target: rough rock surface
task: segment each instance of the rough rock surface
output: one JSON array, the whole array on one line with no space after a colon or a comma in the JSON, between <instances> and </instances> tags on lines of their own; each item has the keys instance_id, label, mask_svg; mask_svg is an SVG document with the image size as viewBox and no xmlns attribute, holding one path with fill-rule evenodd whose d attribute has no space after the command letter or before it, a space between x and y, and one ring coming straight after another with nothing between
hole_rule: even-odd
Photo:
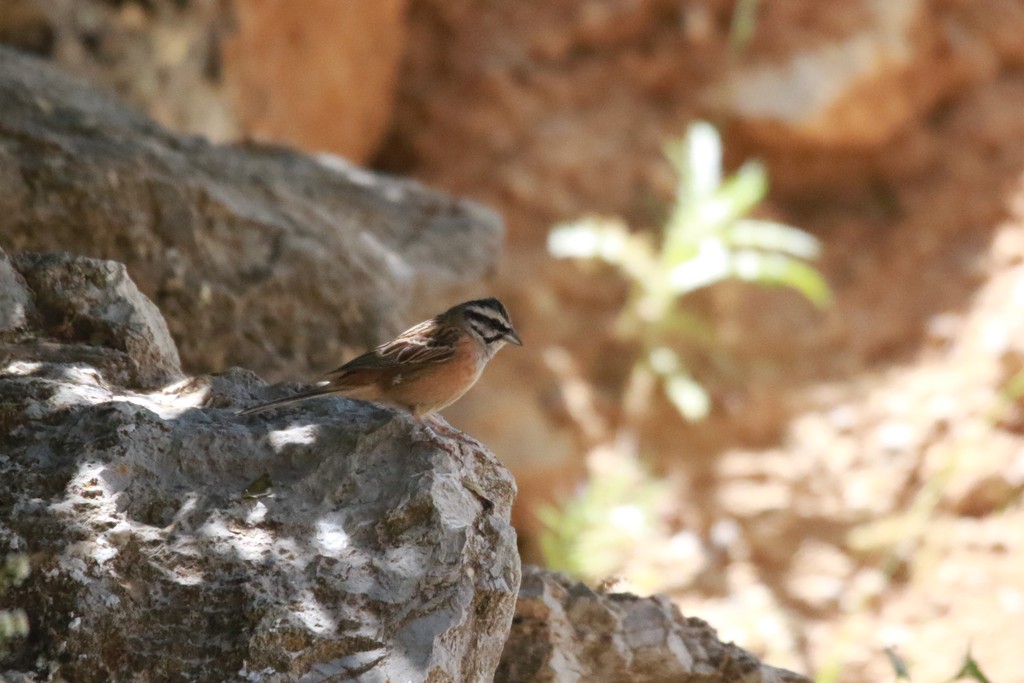
<instances>
[{"instance_id":1,"label":"rough rock surface","mask_svg":"<svg viewBox=\"0 0 1024 683\"><path fill-rule=\"evenodd\" d=\"M929 116L937 106L981 84L995 80L1002 69L1017 69L1024 58L1022 42L1012 38L1024 30L1024 5L1014 1L995 0L961 3L928 2L924 0L859 0L847 3L834 15L818 11L814 3L797 0L787 9L776 3L759 17L759 38L752 39L752 55L704 93L709 105L720 115L733 117L739 129L761 145L779 154L791 155L816 150L867 152L885 150ZM836 172L844 182L851 169L843 167ZM791 44L779 44L778 35L790 35ZM803 175L813 175L804 167Z\"/></svg>"},{"instance_id":2,"label":"rough rock surface","mask_svg":"<svg viewBox=\"0 0 1024 683\"><path fill-rule=\"evenodd\" d=\"M373 156L389 127L405 40L405 14L408 0L306 0L300 4L291 0L272 0L268 2L235 2L236 28L226 36L223 52L223 78L233 97L233 113L246 136L294 145L304 150L327 150L361 163Z\"/></svg>"},{"instance_id":3,"label":"rough rock surface","mask_svg":"<svg viewBox=\"0 0 1024 683\"><path fill-rule=\"evenodd\" d=\"M65 364L75 358L101 369L109 380L123 386L158 387L183 378L177 350L159 311L136 287L129 277L123 264L63 254L44 255L29 253L16 255L13 261L0 249L0 321L7 321L0 329L0 354L14 357L27 353ZM42 344L37 336L22 341L18 329L31 321L38 331L44 331L48 340ZM66 340L87 342L67 345Z\"/></svg>"},{"instance_id":4,"label":"rough rock surface","mask_svg":"<svg viewBox=\"0 0 1024 683\"><path fill-rule=\"evenodd\" d=\"M405 37L406 0L318 0L294 1L178 0L171 2L112 2L108 0L4 0L0 5L0 42L54 60L65 70L113 92L174 131L201 135L217 141L253 138L340 154L358 163L365 162L374 152L389 123Z\"/></svg>"},{"instance_id":5,"label":"rough rock surface","mask_svg":"<svg viewBox=\"0 0 1024 683\"><path fill-rule=\"evenodd\" d=\"M234 408L266 393L247 370L188 380L147 394L113 384L108 369L124 364L119 376L132 376L137 322L154 313L117 265L83 258L19 256L15 259L38 311L71 311L84 300L94 304L79 315L129 321L102 334L125 335L121 344L93 338L98 325L66 324L61 357L51 351L47 332L22 325L20 344L6 346L0 376L0 481L0 552L27 552L34 566L30 580L8 598L29 613L33 634L2 669L52 668L55 678L73 681L127 680L376 681L483 681L493 676L512 615L521 571L509 514L516 487L512 478L488 451L469 437L431 442L410 418L365 404L335 398L265 416L239 417ZM75 360L75 347L87 349L95 366Z\"/></svg>"},{"instance_id":6,"label":"rough rock surface","mask_svg":"<svg viewBox=\"0 0 1024 683\"><path fill-rule=\"evenodd\" d=\"M809 678L765 665L736 645L722 643L709 625L697 618L686 618L663 596L643 598L628 594L602 593L536 567L525 567L513 625L495 680L504 683L566 683L572 681L617 681L636 683L808 683Z\"/></svg>"},{"instance_id":7,"label":"rough rock surface","mask_svg":"<svg viewBox=\"0 0 1024 683\"><path fill-rule=\"evenodd\" d=\"M8 250L66 250L124 262L136 283L164 312L187 370L213 371L240 364L270 377L289 378L317 374L336 366L348 352L361 351L393 335L428 309L434 313L491 270L500 250L502 224L496 214L475 203L456 200L412 182L374 175L332 157L312 158L285 150L262 147L217 147L200 139L177 136L45 63L10 50L0 49L0 246Z\"/></svg>"},{"instance_id":8,"label":"rough rock surface","mask_svg":"<svg viewBox=\"0 0 1024 683\"><path fill-rule=\"evenodd\" d=\"M190 378L147 393L120 385L140 375L139 364L170 365L159 353L174 350L154 306L135 290L120 264L66 255L19 254L11 261L0 251L0 275L6 283L3 319L22 322L0 334L0 482L0 553L28 553L34 570L28 582L5 597L29 614L32 632L1 665L10 680L36 680L476 681L502 681L803 681L762 665L737 647L721 645L706 623L682 619L665 599L599 594L533 567L516 606L521 567L509 515L516 488L512 477L487 449L467 435L428 436L409 416L342 398L323 399L258 416L239 416L235 408L295 390L292 386L267 389L247 370Z\"/></svg>"},{"instance_id":9,"label":"rough rock surface","mask_svg":"<svg viewBox=\"0 0 1024 683\"><path fill-rule=\"evenodd\" d=\"M762 138L777 145L780 137L791 136L801 144L863 146L876 147L888 141L944 93L943 89L911 87L915 78L920 78L921 62L932 57L920 35L924 32L911 30L922 21L924 1L894 2L887 0L866 0L859 4L865 20L858 29L831 42L798 50L781 63L758 62L730 73L710 98L722 112L734 116Z\"/></svg>"},{"instance_id":10,"label":"rough rock surface","mask_svg":"<svg viewBox=\"0 0 1024 683\"><path fill-rule=\"evenodd\" d=\"M0 249L0 333L16 330L26 324L31 302L31 297L25 284L24 280L14 267L8 255Z\"/></svg>"},{"instance_id":11,"label":"rough rock surface","mask_svg":"<svg viewBox=\"0 0 1024 683\"><path fill-rule=\"evenodd\" d=\"M223 92L220 52L224 37L231 32L231 3L217 0L183 0L176 2L108 2L104 0L4 0L0 14L0 43L55 61L64 69L106 89L153 116L160 123L178 131L201 133L222 140L238 134L237 123Z\"/></svg>"}]
</instances>

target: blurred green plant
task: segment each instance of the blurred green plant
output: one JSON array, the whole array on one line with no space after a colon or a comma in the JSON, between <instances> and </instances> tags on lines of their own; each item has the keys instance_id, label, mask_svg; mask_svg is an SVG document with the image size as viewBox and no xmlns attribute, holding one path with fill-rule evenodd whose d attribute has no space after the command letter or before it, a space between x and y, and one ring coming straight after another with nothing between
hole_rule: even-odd
<instances>
[{"instance_id":1,"label":"blurred green plant","mask_svg":"<svg viewBox=\"0 0 1024 683\"><path fill-rule=\"evenodd\" d=\"M548 249L557 258L598 259L622 271L629 285L629 297L620 319L620 331L640 342L641 351L626 398L628 403L637 403L636 388L650 385L649 377L654 377L683 418L696 421L706 416L711 406L706 391L688 372L677 351L683 341L706 335L706 324L699 317L680 308L678 300L695 291L732 278L765 286L780 286L795 289L820 308L831 303L831 293L821 273L808 263L819 256L820 243L806 232L778 222L747 217L767 196L768 180L763 165L747 161L733 176L723 178L721 139L713 126L704 122L693 123L684 138L667 144L665 151L678 176L675 200L658 241L648 233L632 232L620 218L588 218L556 226L548 238Z\"/></svg>"},{"instance_id":2,"label":"blurred green plant","mask_svg":"<svg viewBox=\"0 0 1024 683\"><path fill-rule=\"evenodd\" d=\"M727 279L794 289L820 308L830 305L832 295L821 273L808 263L819 256L820 243L806 232L778 222L748 217L768 195L767 171L757 162L746 162L730 177L723 176L721 139L713 125L697 121L682 139L670 142L664 150L678 177L675 197L660 235L633 231L619 218L587 218L555 226L547 244L554 257L603 261L622 272L628 285L628 297L617 323L621 337L636 342L638 350L622 399L623 416L617 431L618 448L635 441L629 435L659 388L684 419L694 421L707 417L712 405L706 389L691 375L680 353L698 340L709 346L715 339L704 319L680 305L681 298ZM548 565L584 577L597 579L622 568L623 559L659 524L657 500L666 490L639 466L635 452L621 452L616 467L591 468L587 485L561 508L545 508L540 517L546 528L539 539ZM629 530L620 522L633 519Z\"/></svg>"},{"instance_id":3,"label":"blurred green plant","mask_svg":"<svg viewBox=\"0 0 1024 683\"><path fill-rule=\"evenodd\" d=\"M897 683L902 680L910 681L911 679L909 668L905 660L893 646L884 648L884 652L894 673Z\"/></svg>"},{"instance_id":4,"label":"blurred green plant","mask_svg":"<svg viewBox=\"0 0 1024 683\"><path fill-rule=\"evenodd\" d=\"M5 655L7 651L7 642L13 639L26 636L29 631L29 625L26 613L20 609L0 609L0 655ZM28 558L22 554L13 553L5 556L4 561L0 568L0 596L4 595L10 588L18 586L28 577L30 570Z\"/></svg>"},{"instance_id":5,"label":"blurred green plant","mask_svg":"<svg viewBox=\"0 0 1024 683\"><path fill-rule=\"evenodd\" d=\"M968 648L959 670L948 682L949 683L966 679L972 679L978 683L991 683ZM905 660L894 647L886 647L883 651L893 672L895 683L912 680L910 667ZM843 678L843 662L837 659L823 669L818 671L814 678L816 683L834 683Z\"/></svg>"},{"instance_id":6,"label":"blurred green plant","mask_svg":"<svg viewBox=\"0 0 1024 683\"><path fill-rule=\"evenodd\" d=\"M757 22L757 13L759 0L737 0L734 7L728 39L728 53L731 59L735 60L741 57L746 50L752 38Z\"/></svg>"},{"instance_id":7,"label":"blurred green plant","mask_svg":"<svg viewBox=\"0 0 1024 683\"><path fill-rule=\"evenodd\" d=\"M1019 430L1024 423L1024 368L1012 373L999 387L995 404L990 411L989 418L992 425L1004 427L1013 430Z\"/></svg>"},{"instance_id":8,"label":"blurred green plant","mask_svg":"<svg viewBox=\"0 0 1024 683\"><path fill-rule=\"evenodd\" d=\"M972 679L980 683L991 683L989 678L985 675L977 661L973 657L969 647L960 669L952 680Z\"/></svg>"},{"instance_id":9,"label":"blurred green plant","mask_svg":"<svg viewBox=\"0 0 1024 683\"><path fill-rule=\"evenodd\" d=\"M588 460L588 482L579 493L560 507L546 506L539 509L538 516L545 528L538 539L548 567L591 581L604 580L622 569L622 558L630 556L637 546L663 538L666 532L662 518L669 491L668 485L655 479L636 458L614 449L606 449Z\"/></svg>"}]
</instances>

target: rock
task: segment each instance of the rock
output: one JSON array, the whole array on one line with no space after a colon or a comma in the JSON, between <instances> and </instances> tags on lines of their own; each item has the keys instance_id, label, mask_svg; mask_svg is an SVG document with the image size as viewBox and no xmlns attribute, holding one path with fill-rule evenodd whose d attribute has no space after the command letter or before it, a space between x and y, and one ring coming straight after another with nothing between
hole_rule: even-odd
<instances>
[{"instance_id":1,"label":"rock","mask_svg":"<svg viewBox=\"0 0 1024 683\"><path fill-rule=\"evenodd\" d=\"M5 595L5 605L25 610L31 623L30 638L10 644L11 654L0 660L6 680L129 680L370 681L493 681L535 681L604 680L801 681L806 680L762 665L737 647L722 645L703 621L682 618L666 598L601 594L534 567L522 587L515 532L509 523L516 482L487 449L468 435L428 437L408 415L342 398L324 398L258 416L238 416L237 407L293 391L294 387L267 388L248 370L186 379L152 392L126 389L119 380L166 373L175 350L155 308L136 289L120 264L67 255L20 254L12 263L0 253L0 275L23 289L11 291L27 312L4 351L0 372L0 551L29 554L33 570L27 582Z\"/></svg>"},{"instance_id":2,"label":"rock","mask_svg":"<svg viewBox=\"0 0 1024 683\"><path fill-rule=\"evenodd\" d=\"M744 62L706 90L706 101L719 115L733 118L738 130L774 152L792 148L789 153L821 149L835 157L838 149L847 154L884 148L916 128L938 105L996 77L1001 70L1021 62L1024 51L1019 40L1010 39L1024 29L1024 8L1017 2L952 3L937 5L919 0L859 0L847 4L836 16L807 12L804 18L814 29L803 27L799 16L787 15L784 6L767 8L759 21L758 31L781 42L781 34L791 34L788 49L777 44L753 51Z\"/></svg>"},{"instance_id":3,"label":"rock","mask_svg":"<svg viewBox=\"0 0 1024 683\"><path fill-rule=\"evenodd\" d=\"M223 79L232 98L232 110L242 132L249 137L293 145L306 150L326 150L361 163L371 158L388 131L405 43L405 17L408 0L349 0L340 3L330 0L299 3L278 0L273 2L235 2L233 8L237 18L235 30L226 34L223 46Z\"/></svg>"},{"instance_id":4,"label":"rock","mask_svg":"<svg viewBox=\"0 0 1024 683\"><path fill-rule=\"evenodd\" d=\"M366 0L294 2L222 2L218 0L188 0L184 2L109 2L105 0L4 0L0 21L0 42L34 54L51 57L64 69L110 90L176 132L202 135L218 141L254 138L340 154L360 164L372 157L388 128L405 40L406 0Z\"/></svg>"},{"instance_id":5,"label":"rock","mask_svg":"<svg viewBox=\"0 0 1024 683\"><path fill-rule=\"evenodd\" d=\"M39 357L68 362L74 351L61 352L60 343L69 341L88 346L83 351L89 352L91 347L101 347L119 352L111 356L112 363L105 367L108 380L124 386L143 387L160 386L183 378L176 346L159 311L135 286L121 263L60 254L47 255L23 252L15 257L12 271L15 286L0 301L0 320L25 321L25 310L32 310L35 324L43 335L57 344L50 346L35 344L5 344L1 347L9 358ZM8 278L4 270L12 265L0 250L0 280ZM92 355L86 360L96 365L100 356ZM31 302L21 299L23 294L31 297Z\"/></svg>"},{"instance_id":6,"label":"rock","mask_svg":"<svg viewBox=\"0 0 1024 683\"><path fill-rule=\"evenodd\" d=\"M31 300L30 295L21 276L15 269L6 253L0 250L0 333L12 331L26 324Z\"/></svg>"},{"instance_id":7,"label":"rock","mask_svg":"<svg viewBox=\"0 0 1024 683\"><path fill-rule=\"evenodd\" d=\"M233 408L264 392L252 373L240 370L187 380L150 394L127 390L109 381L111 374L56 358L33 360L33 346L49 343L29 333L0 371L0 553L28 552L34 569L28 581L4 598L28 613L33 633L1 667L48 680L199 680L304 681L487 681L493 676L512 617L520 572L514 532L509 522L515 482L489 451L469 437L430 441L408 416L345 399L325 399L267 416L239 417ZM60 349L72 359L76 338L104 320L123 321L102 329L104 345L88 347L99 364L131 375L137 363L157 362L154 355L132 356L139 327L153 312L117 264L60 256L17 259L43 319L53 310L90 324L68 324L70 338ZM48 287L64 273L68 287Z\"/></svg>"},{"instance_id":8,"label":"rock","mask_svg":"<svg viewBox=\"0 0 1024 683\"><path fill-rule=\"evenodd\" d=\"M803 144L848 145L880 145L888 140L931 103L935 93L907 87L907 81L914 76L915 61L923 59L910 28L921 19L922 1L861 0L866 24L849 34L795 51L779 62L759 61L732 72L724 82L713 87L711 99L715 100L718 107L732 114L767 140L788 136Z\"/></svg>"},{"instance_id":9,"label":"rock","mask_svg":"<svg viewBox=\"0 0 1024 683\"><path fill-rule=\"evenodd\" d=\"M763 665L753 656L734 645L721 643L710 626L697 618L684 618L665 596L642 598L633 595L596 592L584 585L534 567L525 567L513 627L494 680L504 682L629 681L633 683L679 681L766 683L808 683L809 679L791 672Z\"/></svg>"},{"instance_id":10,"label":"rock","mask_svg":"<svg viewBox=\"0 0 1024 683\"><path fill-rule=\"evenodd\" d=\"M221 140L238 135L238 126L224 91L220 54L224 36L232 30L230 3L203 0L169 3L112 3L101 0L5 0L0 17L0 43L55 60L60 67L120 96L137 108L143 109L163 124L181 132L202 133Z\"/></svg>"},{"instance_id":11,"label":"rock","mask_svg":"<svg viewBox=\"0 0 1024 683\"><path fill-rule=\"evenodd\" d=\"M0 246L12 254L20 250L64 250L123 262L140 289L163 311L187 370L217 371L234 364L250 367L271 378L296 378L320 373L338 365L348 355L379 343L428 313L442 309L495 267L503 233L500 217L478 204L453 199L417 184L364 171L333 157L313 158L286 150L252 145L217 147L200 139L177 136L42 61L0 47Z\"/></svg>"}]
</instances>

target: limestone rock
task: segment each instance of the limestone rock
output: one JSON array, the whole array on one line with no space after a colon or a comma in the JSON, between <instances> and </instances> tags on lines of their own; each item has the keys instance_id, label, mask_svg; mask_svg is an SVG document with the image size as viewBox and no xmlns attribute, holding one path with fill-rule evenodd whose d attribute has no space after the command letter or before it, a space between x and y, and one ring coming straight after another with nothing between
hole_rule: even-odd
<instances>
[{"instance_id":1,"label":"limestone rock","mask_svg":"<svg viewBox=\"0 0 1024 683\"><path fill-rule=\"evenodd\" d=\"M512 616L521 570L509 514L516 487L512 477L485 448L468 436L431 441L408 416L345 399L323 399L268 415L241 417L234 410L263 392L254 374L241 370L186 380L153 392L131 391L110 380L134 373L136 364L159 363L155 354L134 355L141 322L158 313L136 292L119 264L70 257L25 255L15 259L38 310L28 318L14 351L3 355L0 378L0 555L17 550L30 555L33 571L28 582L4 598L28 613L33 633L0 668L23 673L21 680L448 681L485 681L492 678ZM31 326L54 311L64 314L64 339L53 349L47 332ZM89 365L75 349L87 349Z\"/></svg>"},{"instance_id":2,"label":"limestone rock","mask_svg":"<svg viewBox=\"0 0 1024 683\"><path fill-rule=\"evenodd\" d=\"M809 683L809 679L791 672L767 666L735 645L722 643L709 625L699 619L682 617L677 609L663 596L643 598L627 594L599 593L584 585L538 568L525 568L512 629L495 680L504 683L566 683L574 681L628 681L632 683Z\"/></svg>"},{"instance_id":3,"label":"limestone rock","mask_svg":"<svg viewBox=\"0 0 1024 683\"><path fill-rule=\"evenodd\" d=\"M106 0L4 0L0 12L0 43L53 59L64 69L112 91L174 131L202 135L216 141L252 138L340 154L360 164L372 157L388 127L405 39L406 0L310 0L300 3L283 0L264 2L200 0L173 2L110 2Z\"/></svg>"},{"instance_id":4,"label":"limestone rock","mask_svg":"<svg viewBox=\"0 0 1024 683\"><path fill-rule=\"evenodd\" d=\"M223 91L219 52L224 37L231 29L230 3L206 0L166 3L112 3L102 0L5 0L0 16L0 42L55 61L65 70L113 92L134 106L144 110L162 124L181 132L202 133L220 141L237 134L237 124Z\"/></svg>"},{"instance_id":5,"label":"limestone rock","mask_svg":"<svg viewBox=\"0 0 1024 683\"><path fill-rule=\"evenodd\" d=\"M294 387L266 387L245 369L186 379L151 392L124 388L124 378L154 377L173 368L173 346L154 306L137 291L120 264L67 255L20 254L11 262L0 253L0 275L17 286L0 304L17 301L25 312L17 329L0 332L0 461L0 553L27 553L34 569L28 581L5 596L6 604L26 610L33 630L0 665L11 681L69 680L426 681L677 681L803 682L803 678L766 667L735 646L722 645L703 621L682 618L666 599L601 594L535 567L521 589L516 535L509 521L516 485L510 474L483 445L466 435L429 436L407 415L341 398L323 398L257 416L239 416L236 408L294 391Z\"/></svg>"},{"instance_id":6,"label":"limestone rock","mask_svg":"<svg viewBox=\"0 0 1024 683\"><path fill-rule=\"evenodd\" d=\"M718 114L731 117L741 131L768 148L851 150L879 149L911 130L941 103L981 83L991 82L1001 70L1021 63L1024 52L1017 37L1024 28L1024 7L1018 2L929 3L922 0L857 0L843 5L848 17L846 31L827 30L829 14L817 13L821 23L817 31L808 31L782 56L765 51L756 54L707 89L705 100ZM777 6L778 20L800 23ZM757 30L769 35L781 28L775 23ZM801 35L799 26L792 26L791 34Z\"/></svg>"},{"instance_id":7,"label":"limestone rock","mask_svg":"<svg viewBox=\"0 0 1024 683\"><path fill-rule=\"evenodd\" d=\"M69 362L77 351L89 351L99 347L114 351L106 368L109 380L125 386L157 387L183 378L176 346L159 311L135 286L120 263L61 254L22 253L14 257L11 272L18 280L0 300L0 319L27 322L25 311L31 310L35 323L53 344L2 344L9 359L27 355ZM1 268L12 265L0 249L0 279L8 279ZM85 342L63 352L60 345L67 340ZM87 361L96 366L104 354L90 356Z\"/></svg>"},{"instance_id":8,"label":"limestone rock","mask_svg":"<svg viewBox=\"0 0 1024 683\"><path fill-rule=\"evenodd\" d=\"M385 340L427 312L433 313L465 294L469 285L491 271L498 257L503 231L499 216L478 204L456 200L417 184L364 171L334 157L313 158L282 149L254 146L214 146L200 139L177 136L50 65L14 51L0 49L0 246L9 252L63 250L124 262L135 283L162 309L187 370L216 371L232 365L248 366L271 378L295 378L323 373L354 353Z\"/></svg>"},{"instance_id":9,"label":"limestone rock","mask_svg":"<svg viewBox=\"0 0 1024 683\"><path fill-rule=\"evenodd\" d=\"M0 333L12 331L26 324L31 298L23 279L13 266L7 254L0 250Z\"/></svg>"},{"instance_id":10,"label":"limestone rock","mask_svg":"<svg viewBox=\"0 0 1024 683\"><path fill-rule=\"evenodd\" d=\"M868 21L862 28L846 36L796 51L780 63L758 62L731 73L723 84L713 86L718 105L766 138L789 136L806 144L878 145L886 141L932 103L934 94L907 87L907 80L913 77L915 61L921 59L910 28L920 19L922 2L918 0L862 0Z\"/></svg>"}]
</instances>

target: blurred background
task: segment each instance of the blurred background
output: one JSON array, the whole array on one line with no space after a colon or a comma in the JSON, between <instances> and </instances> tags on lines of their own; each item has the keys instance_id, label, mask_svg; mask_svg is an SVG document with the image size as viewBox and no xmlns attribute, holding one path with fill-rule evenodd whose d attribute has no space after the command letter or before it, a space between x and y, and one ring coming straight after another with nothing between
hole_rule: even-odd
<instances>
[{"instance_id":1,"label":"blurred background","mask_svg":"<svg viewBox=\"0 0 1024 683\"><path fill-rule=\"evenodd\" d=\"M482 202L505 218L505 246L498 271L467 294L496 294L506 303L527 346L500 353L474 391L448 411L450 421L492 447L520 482L516 521L524 557L618 591L660 592L770 663L812 673L818 681L886 681L903 662L917 681L947 681L972 657L991 680L1020 680L1019 631L1024 609L1024 6L1020 0L580 0L1 0L0 42L42 56L129 101L169 128L223 142L269 143L329 154ZM283 355L244 363L271 381L306 379L340 362ZM405 326L456 301L393 302ZM222 371L184 346L183 361L191 372Z\"/></svg>"}]
</instances>

